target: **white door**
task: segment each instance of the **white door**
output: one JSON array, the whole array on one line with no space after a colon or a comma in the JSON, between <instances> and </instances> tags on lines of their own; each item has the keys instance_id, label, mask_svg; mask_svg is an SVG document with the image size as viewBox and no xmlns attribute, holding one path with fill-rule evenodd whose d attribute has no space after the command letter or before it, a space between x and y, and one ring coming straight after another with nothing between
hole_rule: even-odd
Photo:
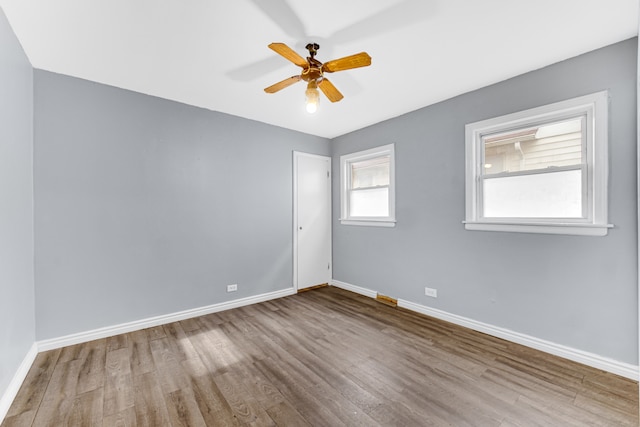
<instances>
[{"instance_id":1,"label":"white door","mask_svg":"<svg viewBox=\"0 0 640 427\"><path fill-rule=\"evenodd\" d=\"M323 156L294 152L294 288L299 289L329 283L332 277L331 266L331 158Z\"/></svg>"}]
</instances>

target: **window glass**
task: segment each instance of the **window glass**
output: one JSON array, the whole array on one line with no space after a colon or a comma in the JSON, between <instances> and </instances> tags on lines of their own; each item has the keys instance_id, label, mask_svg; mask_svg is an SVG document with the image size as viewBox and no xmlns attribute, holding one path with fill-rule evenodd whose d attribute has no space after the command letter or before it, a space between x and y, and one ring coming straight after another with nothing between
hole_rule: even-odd
<instances>
[{"instance_id":1,"label":"window glass","mask_svg":"<svg viewBox=\"0 0 640 427\"><path fill-rule=\"evenodd\" d=\"M351 163L351 176L352 188L362 188L389 185L389 166L390 156L383 156L373 159Z\"/></svg>"},{"instance_id":2,"label":"window glass","mask_svg":"<svg viewBox=\"0 0 640 427\"><path fill-rule=\"evenodd\" d=\"M487 135L482 137L484 152L484 175L544 169L583 164L583 140L582 135L583 117L578 117L570 120L555 122L537 127L491 135Z\"/></svg>"},{"instance_id":3,"label":"window glass","mask_svg":"<svg viewBox=\"0 0 640 427\"><path fill-rule=\"evenodd\" d=\"M571 170L549 173L512 176L484 180L483 204L485 217L518 218L582 218L582 170Z\"/></svg>"},{"instance_id":4,"label":"window glass","mask_svg":"<svg viewBox=\"0 0 640 427\"><path fill-rule=\"evenodd\" d=\"M586 201L583 192L583 177L584 144L583 131L584 115L566 120L555 121L537 126L482 136L483 157L484 161L480 173L482 179L482 217L487 218L582 218Z\"/></svg>"},{"instance_id":5,"label":"window glass","mask_svg":"<svg viewBox=\"0 0 640 427\"><path fill-rule=\"evenodd\" d=\"M385 217L389 216L389 189L384 187L382 188L375 188L363 190L351 191L350 195L351 217Z\"/></svg>"}]
</instances>

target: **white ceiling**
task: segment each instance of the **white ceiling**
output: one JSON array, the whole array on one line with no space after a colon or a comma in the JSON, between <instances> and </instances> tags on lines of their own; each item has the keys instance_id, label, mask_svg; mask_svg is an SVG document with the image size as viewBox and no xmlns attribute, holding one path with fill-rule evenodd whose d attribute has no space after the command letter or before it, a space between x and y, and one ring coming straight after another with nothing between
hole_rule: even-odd
<instances>
[{"instance_id":1,"label":"white ceiling","mask_svg":"<svg viewBox=\"0 0 640 427\"><path fill-rule=\"evenodd\" d=\"M69 75L325 137L335 137L436 102L638 35L638 0L232 0L0 0L0 4L35 68ZM323 62L366 50L372 58L372 66L330 74L329 78L346 97L333 105L323 96L318 113L310 116L304 109L304 83L298 83L275 94L263 93L265 87L298 73L300 69L266 47L273 41L286 43L305 57L305 45L311 41L321 44L317 58Z\"/></svg>"}]
</instances>

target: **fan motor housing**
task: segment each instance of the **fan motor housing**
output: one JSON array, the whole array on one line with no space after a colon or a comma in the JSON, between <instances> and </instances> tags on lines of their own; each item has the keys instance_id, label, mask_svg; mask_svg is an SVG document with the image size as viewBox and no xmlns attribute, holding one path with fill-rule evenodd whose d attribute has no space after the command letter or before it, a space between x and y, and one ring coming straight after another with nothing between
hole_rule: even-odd
<instances>
[{"instance_id":1,"label":"fan motor housing","mask_svg":"<svg viewBox=\"0 0 640 427\"><path fill-rule=\"evenodd\" d=\"M301 77L303 80L308 82L314 80L321 78L323 74L321 69L316 67L310 67L302 71Z\"/></svg>"}]
</instances>

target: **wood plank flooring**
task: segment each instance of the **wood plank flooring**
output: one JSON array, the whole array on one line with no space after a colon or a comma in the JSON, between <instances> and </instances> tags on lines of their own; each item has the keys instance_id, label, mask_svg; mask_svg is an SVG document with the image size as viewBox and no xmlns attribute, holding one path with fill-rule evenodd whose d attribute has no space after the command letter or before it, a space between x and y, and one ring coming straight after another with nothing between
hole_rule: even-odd
<instances>
[{"instance_id":1,"label":"wood plank flooring","mask_svg":"<svg viewBox=\"0 0 640 427\"><path fill-rule=\"evenodd\" d=\"M638 426L638 383L582 365L514 344L332 287L328 287L301 294L42 353L38 355L2 426L410 426Z\"/></svg>"}]
</instances>

